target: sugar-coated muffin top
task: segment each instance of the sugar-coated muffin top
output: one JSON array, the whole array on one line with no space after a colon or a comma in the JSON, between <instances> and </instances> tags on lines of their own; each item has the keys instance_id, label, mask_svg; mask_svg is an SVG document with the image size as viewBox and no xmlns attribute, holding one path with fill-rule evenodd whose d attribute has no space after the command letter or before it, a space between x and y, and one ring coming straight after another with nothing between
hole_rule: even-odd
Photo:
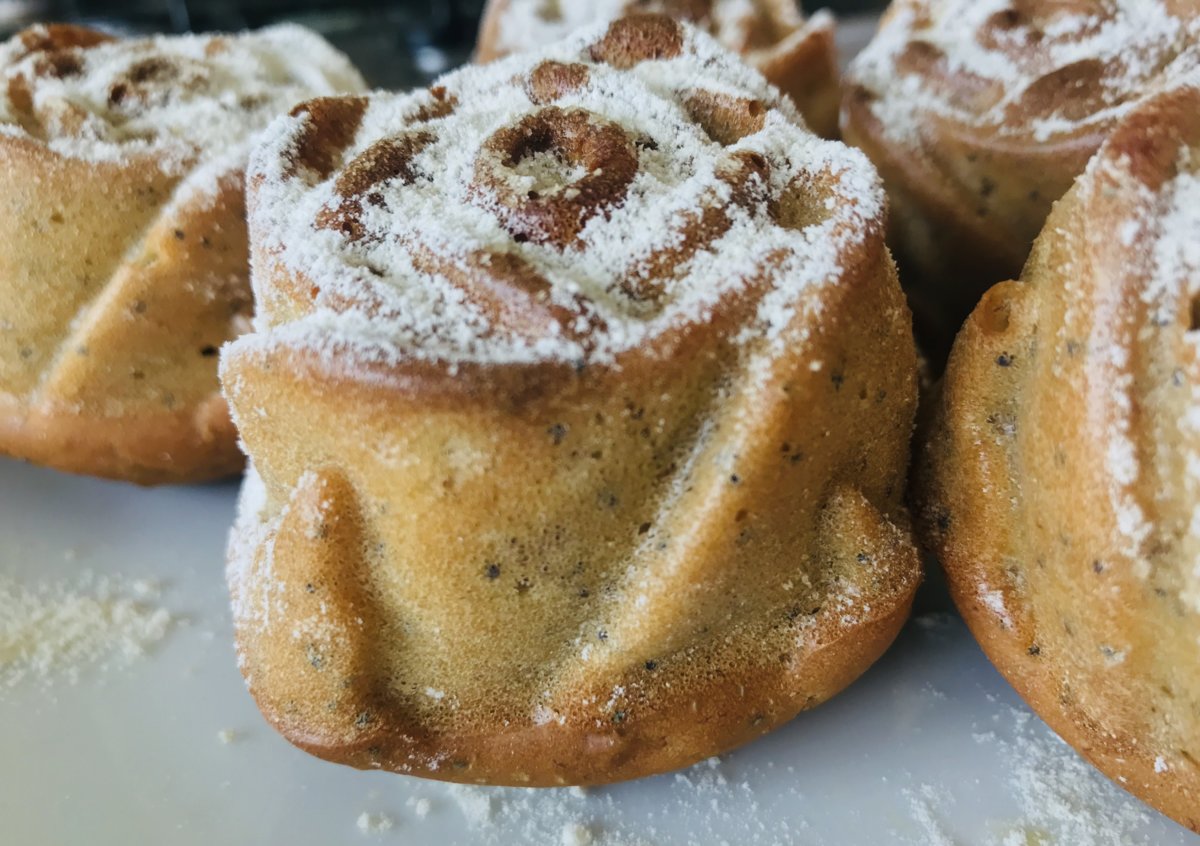
<instances>
[{"instance_id":1,"label":"sugar-coated muffin top","mask_svg":"<svg viewBox=\"0 0 1200 846\"><path fill-rule=\"evenodd\" d=\"M745 336L781 339L811 291L838 282L845 252L880 236L885 199L873 168L858 151L820 139L804 128L791 102L709 36L664 16L646 15L588 27L555 46L449 74L428 91L313 102L276 123L250 165L250 229L259 249L312 283L313 298L302 316L274 312L266 278L259 279L260 329L308 345L355 341L391 358L503 362L542 361L606 362L685 323L703 322L720 300L752 285L768 289Z\"/></svg>"},{"instance_id":2,"label":"sugar-coated muffin top","mask_svg":"<svg viewBox=\"0 0 1200 846\"><path fill-rule=\"evenodd\" d=\"M108 161L146 154L180 167L241 144L297 102L313 96L362 91L366 85L349 60L316 34L298 25L281 25L243 34L163 36L124 39L73 25L37 25L19 33L0 46L0 133L34 138L63 156Z\"/></svg>"}]
</instances>

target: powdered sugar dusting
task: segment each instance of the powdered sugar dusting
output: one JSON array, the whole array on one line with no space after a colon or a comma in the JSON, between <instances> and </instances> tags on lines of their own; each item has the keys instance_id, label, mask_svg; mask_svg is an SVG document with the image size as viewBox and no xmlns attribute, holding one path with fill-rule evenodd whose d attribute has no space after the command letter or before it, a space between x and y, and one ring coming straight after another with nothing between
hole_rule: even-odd
<instances>
[{"instance_id":1,"label":"powdered sugar dusting","mask_svg":"<svg viewBox=\"0 0 1200 846\"><path fill-rule=\"evenodd\" d=\"M1128 350L1119 344L1109 343L1096 356L1104 363L1112 377L1107 385L1096 384L1093 389L1107 398L1110 402L1097 404L1096 408L1102 408L1106 419L1100 423L1107 433L1104 463L1111 480L1110 497L1117 522L1118 533L1124 540L1123 554L1135 562L1143 578L1149 573L1143 555L1143 546L1151 533L1151 528L1144 510L1133 490L1141 474L1138 452L1134 439L1134 405L1132 400L1134 380L1129 368Z\"/></svg>"},{"instance_id":2,"label":"powdered sugar dusting","mask_svg":"<svg viewBox=\"0 0 1200 846\"><path fill-rule=\"evenodd\" d=\"M265 630L275 626L287 632L293 641L302 643L315 655L322 650L344 647L353 633L364 625L362 618L344 618L323 602L310 616L300 616L290 612L285 599L288 588L287 581L275 575L275 537L272 531L296 508L305 525L315 526L326 520L329 501L324 499L302 499L297 503L286 503L271 523L263 519L268 505L266 487L252 463L247 469L241 492L237 521L229 536L226 573L234 616L239 625ZM316 473L306 472L298 482L301 488L314 488L322 484ZM423 692L432 700L439 701L445 697L444 692L430 688ZM240 642L237 646L239 662L244 664L245 657Z\"/></svg>"},{"instance_id":3,"label":"powdered sugar dusting","mask_svg":"<svg viewBox=\"0 0 1200 846\"><path fill-rule=\"evenodd\" d=\"M1184 304L1186 313L1194 324L1195 304L1200 296L1200 154L1194 148L1184 148L1179 155L1178 174L1162 191L1164 211L1154 251L1154 272L1152 282L1145 294L1148 303L1164 308ZM1187 387L1190 397L1177 422L1185 445L1181 493L1191 505L1191 518L1187 526L1189 541L1187 546L1195 557L1189 570L1184 573L1183 599L1193 610L1200 612L1200 548L1200 380L1192 379ZM1185 344L1193 361L1200 356L1200 335L1193 324L1185 336Z\"/></svg>"},{"instance_id":4,"label":"powdered sugar dusting","mask_svg":"<svg viewBox=\"0 0 1200 846\"><path fill-rule=\"evenodd\" d=\"M154 604L159 588L152 583L87 572L74 580L23 584L6 575L0 575L0 690L30 680L45 684L61 678L73 684L88 667L123 667L146 655L151 648L165 637L173 622L169 611Z\"/></svg>"},{"instance_id":5,"label":"powdered sugar dusting","mask_svg":"<svg viewBox=\"0 0 1200 846\"><path fill-rule=\"evenodd\" d=\"M1149 822L1149 816L1141 807L1126 800L1120 789L1107 780L1057 737L1037 730L1036 720L1028 712L1012 710L1009 716L1017 728L1012 740L998 743L999 752L1010 773L1011 789L1018 802L1023 819L1019 827L1006 833L1002 844L1032 842L1072 844L1076 846L1123 846L1135 842L1135 833Z\"/></svg>"},{"instance_id":6,"label":"powdered sugar dusting","mask_svg":"<svg viewBox=\"0 0 1200 846\"><path fill-rule=\"evenodd\" d=\"M80 48L28 52L21 34L0 45L0 73L7 84L0 87L0 126L6 134L33 137L61 155L96 161L117 161L138 156L153 156L169 169L183 169L208 152L225 152L244 143L271 120L304 98L363 90L365 83L347 59L314 33L296 25L282 25L239 35L190 35L118 40ZM65 70L47 70L47 54ZM41 37L45 30L36 27L28 31L31 40ZM25 92L20 103L13 98L16 91Z\"/></svg>"},{"instance_id":7,"label":"powdered sugar dusting","mask_svg":"<svg viewBox=\"0 0 1200 846\"><path fill-rule=\"evenodd\" d=\"M991 589L987 584L981 584L978 591L979 600L994 614L998 617L1006 628L1012 628L1012 619L1005 602L1003 593L999 590Z\"/></svg>"},{"instance_id":8,"label":"powdered sugar dusting","mask_svg":"<svg viewBox=\"0 0 1200 846\"><path fill-rule=\"evenodd\" d=\"M1200 294L1200 238L1195 237L1200 229L1200 155L1186 148L1180 152L1179 173L1163 192L1168 200L1159 239L1155 247L1156 279L1163 284L1183 284L1186 295Z\"/></svg>"},{"instance_id":9,"label":"powdered sugar dusting","mask_svg":"<svg viewBox=\"0 0 1200 846\"><path fill-rule=\"evenodd\" d=\"M1194 304L1200 291L1200 160L1188 145L1197 139L1181 138L1171 173L1159 174L1144 155L1130 155L1126 132L1120 144L1109 143L1092 159L1077 188L1079 203L1098 224L1087 228L1086 251L1101 255L1109 243L1119 243L1128 259L1110 278L1096 275L1110 272L1102 267L1066 277L1067 325L1081 321L1074 303L1085 303L1102 316L1092 322L1088 344L1090 359L1100 367L1088 381L1090 425L1103 435L1102 457L1108 497L1116 525L1116 551L1131 563L1140 579L1150 578L1159 549L1173 549L1184 562L1182 600L1192 608L1200 611L1200 385L1194 374L1198 351ZM1142 118L1154 118L1160 105L1179 99L1195 103L1200 74L1193 71L1160 97L1147 102ZM1164 503L1180 503L1192 516L1180 524ZM1129 296L1140 298L1142 309L1129 308ZM1109 219L1115 209L1121 217Z\"/></svg>"},{"instance_id":10,"label":"powdered sugar dusting","mask_svg":"<svg viewBox=\"0 0 1200 846\"><path fill-rule=\"evenodd\" d=\"M715 0L702 4L683 4L651 0L560 0L548 3L543 0L509 0L498 22L497 48L505 53L527 50L561 39L577 29L601 21L610 21L630 12L679 12L681 7L703 13L703 17L694 17L693 22L704 25L710 33L730 49L743 51L766 39L763 34L769 33L780 40L801 27L804 21L796 3L759 4L746 0Z\"/></svg>"},{"instance_id":11,"label":"powdered sugar dusting","mask_svg":"<svg viewBox=\"0 0 1200 846\"><path fill-rule=\"evenodd\" d=\"M311 172L289 173L295 146L308 117L279 120L253 161L252 234L264 249L316 284L316 307L302 318L260 310L257 334L236 343L244 353L278 344L308 348L344 360L353 354L393 364L405 360L503 363L553 361L606 363L680 325L708 320L715 306L757 277L769 279L750 337L781 343L812 289L838 283L847 251L878 234L884 199L873 169L861 154L807 133L789 101L704 34L686 28L682 55L618 71L592 58L589 49L607 30L598 25L544 51L454 73L440 80L441 100L455 103L451 114L427 119L435 100L429 93L372 96L346 160L380 139L425 132L430 137L408 165L413 178L384 180L357 212L366 235L358 240L313 223L340 206L335 176L314 181ZM587 67L587 83L556 98L555 109L588 115L589 134L615 125L636 150L637 165L624 194L589 217L574 243L564 245L513 236L497 189L509 195L567 196L579 186L580 170L536 156L509 165L485 152L489 138L543 112L523 82L544 59ZM473 273L490 274L497 255L546 280L537 305L570 317L517 331L492 309L480 306L452 277ZM687 113L688 98L698 91L764 103L761 128L731 143L718 143ZM665 272L653 264L665 253L684 248L689 223L701 208L721 209L729 225ZM795 225L777 223L770 209L788 191L800 197L808 218ZM260 302L269 303L269 277L255 273ZM767 173L733 174L754 160L765 161ZM630 292L645 285L663 287L649 296ZM480 168L494 182L480 186Z\"/></svg>"},{"instance_id":12,"label":"powdered sugar dusting","mask_svg":"<svg viewBox=\"0 0 1200 846\"><path fill-rule=\"evenodd\" d=\"M252 463L247 466L245 476L240 490L237 523L230 533L228 542L226 578L230 589L235 618L242 619L252 617L258 610L269 620L271 607L270 596L251 596L249 571L255 560L255 551L264 543L268 543L264 561L269 565L272 558L272 549L267 538L267 523L264 518L268 503L266 487Z\"/></svg>"},{"instance_id":13,"label":"powdered sugar dusting","mask_svg":"<svg viewBox=\"0 0 1200 846\"><path fill-rule=\"evenodd\" d=\"M1163 0L1106 0L1085 13L1070 4L1040 4L1031 10L1009 0L899 0L873 42L852 62L850 77L871 95L870 107L888 137L905 144L917 144L932 120L940 119L1003 136L1026 136L1041 143L1111 123L1157 85L1162 76L1176 78L1195 64L1200 20L1180 18Z\"/></svg>"},{"instance_id":14,"label":"powdered sugar dusting","mask_svg":"<svg viewBox=\"0 0 1200 846\"><path fill-rule=\"evenodd\" d=\"M956 846L955 840L950 836L939 817L937 808L941 800L938 792L931 784L921 784L917 790L905 790L904 794L909 804L909 808L912 819L923 833L929 846Z\"/></svg>"},{"instance_id":15,"label":"powdered sugar dusting","mask_svg":"<svg viewBox=\"0 0 1200 846\"><path fill-rule=\"evenodd\" d=\"M358 817L356 821L356 827L363 834L381 834L390 831L394 826L394 820L389 816L385 814L371 813L363 811Z\"/></svg>"},{"instance_id":16,"label":"powdered sugar dusting","mask_svg":"<svg viewBox=\"0 0 1200 846\"><path fill-rule=\"evenodd\" d=\"M622 15L631 4L626 0L595 0L591 2L561 2L546 3L539 0L510 0L498 22L498 48L507 53L529 49L559 40L578 28L593 24L597 21L614 19Z\"/></svg>"}]
</instances>

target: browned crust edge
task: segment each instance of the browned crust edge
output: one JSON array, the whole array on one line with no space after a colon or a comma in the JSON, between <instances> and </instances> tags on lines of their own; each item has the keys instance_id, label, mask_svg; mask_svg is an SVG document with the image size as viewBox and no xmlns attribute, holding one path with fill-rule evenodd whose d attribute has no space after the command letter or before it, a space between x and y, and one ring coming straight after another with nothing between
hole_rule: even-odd
<instances>
[{"instance_id":1,"label":"browned crust edge","mask_svg":"<svg viewBox=\"0 0 1200 846\"><path fill-rule=\"evenodd\" d=\"M887 596L871 598L871 607L880 609L871 620L846 626L837 619L840 612L830 608L816 625L815 646L796 665L767 664L743 667L738 674L716 674L704 684L670 686L668 695L655 698L633 723L597 728L595 720L575 718L541 725L504 728L486 734L449 732L418 738L400 728L371 735L359 744L328 743L306 732L259 700L264 717L290 744L319 758L365 770L382 769L448 782L529 787L595 786L646 777L684 768L706 758L725 753L750 742L835 696L856 680L887 651L907 621L921 577L916 569ZM455 761L469 761L469 777L463 770ZM377 757L381 746L388 751L382 761Z\"/></svg>"},{"instance_id":2,"label":"browned crust edge","mask_svg":"<svg viewBox=\"0 0 1200 846\"><path fill-rule=\"evenodd\" d=\"M95 476L147 486L165 484L209 481L241 474L245 460L237 443L237 433L224 400L216 393L192 409L162 411L108 418L58 409L21 410L0 400L0 454L70 473Z\"/></svg>"}]
</instances>

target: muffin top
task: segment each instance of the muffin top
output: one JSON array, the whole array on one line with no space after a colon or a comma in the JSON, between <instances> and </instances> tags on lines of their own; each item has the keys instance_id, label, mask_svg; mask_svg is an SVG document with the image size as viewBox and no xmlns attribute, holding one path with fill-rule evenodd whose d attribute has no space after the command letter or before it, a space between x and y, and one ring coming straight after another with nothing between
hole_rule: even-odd
<instances>
[{"instance_id":1,"label":"muffin top","mask_svg":"<svg viewBox=\"0 0 1200 846\"><path fill-rule=\"evenodd\" d=\"M897 0L872 43L853 61L849 76L888 138L913 145L929 130L931 117L962 127L964 132L982 132L1043 142L1105 128L1160 83L1196 65L1200 7L1194 0L1072 0L1063 3L1032 0Z\"/></svg>"},{"instance_id":2,"label":"muffin top","mask_svg":"<svg viewBox=\"0 0 1200 846\"><path fill-rule=\"evenodd\" d=\"M740 52L768 48L789 37L805 23L795 0L772 0L760 3L749 3L742 0L593 0L547 3L542 0L507 0L498 21L496 50L505 53L537 47L562 38L577 28L600 21L608 21L632 13L663 13L694 24L707 31L726 47Z\"/></svg>"},{"instance_id":3,"label":"muffin top","mask_svg":"<svg viewBox=\"0 0 1200 846\"><path fill-rule=\"evenodd\" d=\"M278 309L260 277L260 331L291 322L287 336L304 345L357 340L387 357L490 362L605 362L682 326L706 321L723 298L755 287L760 305L746 336L779 338L810 293L841 278L848 252L880 236L885 201L873 168L860 153L806 131L790 101L706 34L661 15L642 15L586 28L556 46L450 74L424 92L312 101L275 124L250 166L250 229L259 249L307 282L303 296Z\"/></svg>"},{"instance_id":4,"label":"muffin top","mask_svg":"<svg viewBox=\"0 0 1200 846\"><path fill-rule=\"evenodd\" d=\"M295 103L312 96L364 90L364 81L348 60L315 33L297 25L281 25L245 34L164 36L124 39L74 25L39 25L18 33L0 47L0 133L38 141L60 156L99 161L120 161L136 157L154 157L167 169L183 168L199 159L238 147Z\"/></svg>"}]
</instances>

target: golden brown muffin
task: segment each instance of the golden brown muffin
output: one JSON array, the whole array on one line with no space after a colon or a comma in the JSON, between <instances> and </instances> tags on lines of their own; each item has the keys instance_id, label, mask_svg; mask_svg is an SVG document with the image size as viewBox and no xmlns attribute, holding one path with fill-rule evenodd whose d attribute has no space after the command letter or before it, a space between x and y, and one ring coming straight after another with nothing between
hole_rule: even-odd
<instances>
[{"instance_id":1,"label":"golden brown muffin","mask_svg":"<svg viewBox=\"0 0 1200 846\"><path fill-rule=\"evenodd\" d=\"M958 326L990 285L1018 274L1054 202L1066 192L1118 119L1142 97L1187 65L1193 65L1200 31L1200 1L1183 0L893 0L873 41L853 62L847 74L842 114L843 137L866 152L882 173L892 208L890 238L915 315L919 334L939 371Z\"/></svg>"},{"instance_id":2,"label":"golden brown muffin","mask_svg":"<svg viewBox=\"0 0 1200 846\"><path fill-rule=\"evenodd\" d=\"M244 173L248 137L300 100L320 94L362 90L363 82L345 58L314 34L293 25L238 36L170 37L120 40L79 26L54 25L29 28L0 46L0 452L61 469L150 484L205 479L238 472L243 463L217 378L217 349L248 327L252 312L244 202Z\"/></svg>"},{"instance_id":3,"label":"golden brown muffin","mask_svg":"<svg viewBox=\"0 0 1200 846\"><path fill-rule=\"evenodd\" d=\"M1200 326L1200 90L1194 83L1150 100L1122 122L1051 216L1020 281L994 286L967 321L952 353L919 487L925 535L944 563L957 604L992 661L1051 726L1118 783L1192 829L1200 828Z\"/></svg>"},{"instance_id":4,"label":"golden brown muffin","mask_svg":"<svg viewBox=\"0 0 1200 846\"><path fill-rule=\"evenodd\" d=\"M708 37L665 16L639 16L587 29L542 51L452 73L427 92L316 100L298 108L256 152L248 182L257 330L225 348L222 380L252 462L231 544L229 570L241 667L264 715L294 744L330 760L454 781L538 785L607 783L677 768L750 740L837 693L880 655L903 624L921 573L902 503L917 384L910 321L883 239L885 201L874 170L861 154L803 130L792 104Z\"/></svg>"},{"instance_id":5,"label":"golden brown muffin","mask_svg":"<svg viewBox=\"0 0 1200 846\"><path fill-rule=\"evenodd\" d=\"M833 16L824 9L807 20L795 0L756 0L753 4L736 0L598 0L489 0L482 20L476 58L485 62L519 51L539 48L562 38L580 26L610 21L630 13L663 13L704 28L725 46L736 52L792 98L810 128L825 138L837 138L840 86Z\"/></svg>"}]
</instances>

